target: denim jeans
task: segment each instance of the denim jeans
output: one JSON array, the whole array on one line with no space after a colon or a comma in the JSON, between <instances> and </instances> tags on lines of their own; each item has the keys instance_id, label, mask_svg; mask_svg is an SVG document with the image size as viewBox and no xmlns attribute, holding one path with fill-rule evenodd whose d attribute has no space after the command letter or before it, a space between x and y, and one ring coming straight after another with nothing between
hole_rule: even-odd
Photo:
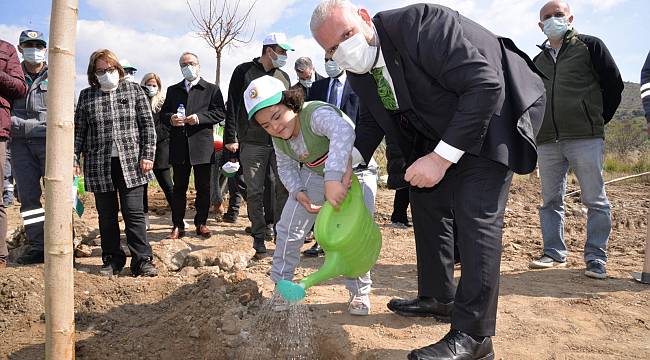
<instances>
[{"instance_id":1,"label":"denim jeans","mask_svg":"<svg viewBox=\"0 0 650 360\"><path fill-rule=\"evenodd\" d=\"M544 254L560 262L566 261L567 251L564 235L564 197L566 189L567 174L570 167L578 179L581 191L581 201L587 208L587 237L584 250L584 258L585 262L596 260L606 263L607 259L607 246L609 235L611 231L611 215L610 206L605 191L602 173L604 157L604 141L600 138L592 139L565 140L555 143L545 144L538 146L538 160L542 189L543 205L540 210L540 220L544 244Z\"/></svg>"}]
</instances>

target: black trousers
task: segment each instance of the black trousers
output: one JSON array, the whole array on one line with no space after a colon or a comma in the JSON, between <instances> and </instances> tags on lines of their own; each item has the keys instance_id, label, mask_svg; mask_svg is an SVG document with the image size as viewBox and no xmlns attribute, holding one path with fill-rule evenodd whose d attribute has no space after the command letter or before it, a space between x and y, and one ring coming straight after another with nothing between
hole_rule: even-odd
<instances>
[{"instance_id":1,"label":"black trousers","mask_svg":"<svg viewBox=\"0 0 650 360\"><path fill-rule=\"evenodd\" d=\"M189 161L184 164L173 164L173 180L174 184L173 189L172 216L173 226L182 229L184 228L183 218L184 218L186 209L187 193L191 171L194 169L194 182L196 193L195 203L196 213L194 220L194 226L198 226L207 224L210 202L210 186L211 164L209 163L190 166Z\"/></svg>"},{"instance_id":2,"label":"black trousers","mask_svg":"<svg viewBox=\"0 0 650 360\"><path fill-rule=\"evenodd\" d=\"M99 227L101 239L102 257L104 263L111 262L121 268L126 264L126 257L120 245L120 232L118 220L118 210L121 210L125 224L125 229L127 244L131 253L131 267L136 266L140 261L152 258L152 251L147 239L143 208L143 197L144 185L127 189L119 158L113 157L111 164L111 177L115 191L94 193L99 220Z\"/></svg>"},{"instance_id":3,"label":"black trousers","mask_svg":"<svg viewBox=\"0 0 650 360\"><path fill-rule=\"evenodd\" d=\"M170 168L163 168L159 169L154 169L154 174L158 183L161 188L170 207L172 206L173 200L173 183Z\"/></svg>"},{"instance_id":4,"label":"black trousers","mask_svg":"<svg viewBox=\"0 0 650 360\"><path fill-rule=\"evenodd\" d=\"M452 328L477 336L491 336L495 334L496 315L499 285L502 232L504 213L513 173L504 165L466 153L457 164L449 168L443 180L436 187L425 189L411 188L410 196L416 244L419 296L432 297L443 302L454 301ZM454 278L454 237L457 244L462 267L460 280L456 289Z\"/></svg>"},{"instance_id":5,"label":"black trousers","mask_svg":"<svg viewBox=\"0 0 650 360\"><path fill-rule=\"evenodd\" d=\"M406 188L397 189L394 196L393 211L391 217L391 222L408 223L408 218L407 211L409 204L409 187L404 187Z\"/></svg>"}]
</instances>

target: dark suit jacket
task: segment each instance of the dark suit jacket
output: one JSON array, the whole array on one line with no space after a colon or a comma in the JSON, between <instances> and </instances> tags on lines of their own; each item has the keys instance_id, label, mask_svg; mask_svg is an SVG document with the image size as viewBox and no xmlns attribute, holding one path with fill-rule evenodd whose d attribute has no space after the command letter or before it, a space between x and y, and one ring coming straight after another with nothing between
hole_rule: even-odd
<instances>
[{"instance_id":1,"label":"dark suit jacket","mask_svg":"<svg viewBox=\"0 0 650 360\"><path fill-rule=\"evenodd\" d=\"M359 113L359 99L352 89L352 88L348 80L343 87L343 93L341 99L341 104L340 108L356 125ZM308 101L315 101L315 100L327 102L330 83L330 78L328 77L314 82L310 90Z\"/></svg>"},{"instance_id":2,"label":"dark suit jacket","mask_svg":"<svg viewBox=\"0 0 650 360\"><path fill-rule=\"evenodd\" d=\"M293 89L300 89L303 93L304 99L308 99L310 96L310 92L312 88L307 88L298 81L298 82L290 87ZM324 77L316 72L315 75L315 79L313 84L312 82L312 86L318 81L324 79Z\"/></svg>"},{"instance_id":3,"label":"dark suit jacket","mask_svg":"<svg viewBox=\"0 0 650 360\"><path fill-rule=\"evenodd\" d=\"M543 118L545 102L545 90L540 75L531 60L508 39L498 37L476 23L443 6L428 4L419 4L378 13L373 19L378 34L383 55L394 84L400 110L412 113L416 119L409 122L414 129L415 137L426 139L427 149L416 149L421 142L409 136L382 106L373 77L369 74L348 74L350 82L363 104L358 126L356 146L367 161L385 134L395 143L399 145L409 162L415 161L414 152L420 156L424 150L429 151L441 140L461 150L502 163L517 173L528 173L534 169L537 160L535 137Z\"/></svg>"},{"instance_id":4,"label":"dark suit jacket","mask_svg":"<svg viewBox=\"0 0 650 360\"><path fill-rule=\"evenodd\" d=\"M222 95L218 86L210 83L201 78L199 82L191 88L189 94L185 89L184 80L167 88L166 98L160 112L162 124L170 127L170 161L171 165L184 164L188 157L191 165L204 164L213 162L214 148L213 125L225 120L225 108ZM199 125L187 125L180 127L173 127L170 122L171 116L176 113L179 103L184 105L187 116L194 114L198 115Z\"/></svg>"}]
</instances>

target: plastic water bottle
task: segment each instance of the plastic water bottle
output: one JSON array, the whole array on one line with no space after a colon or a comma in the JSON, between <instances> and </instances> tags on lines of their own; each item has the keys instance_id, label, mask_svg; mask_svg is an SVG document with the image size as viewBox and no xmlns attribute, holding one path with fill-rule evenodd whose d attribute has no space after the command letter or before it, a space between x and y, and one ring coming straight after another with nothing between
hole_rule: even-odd
<instances>
[{"instance_id":1,"label":"plastic water bottle","mask_svg":"<svg viewBox=\"0 0 650 360\"><path fill-rule=\"evenodd\" d=\"M185 108L183 104L180 104L177 109L177 116L183 118L185 117Z\"/></svg>"},{"instance_id":2,"label":"plastic water bottle","mask_svg":"<svg viewBox=\"0 0 650 360\"><path fill-rule=\"evenodd\" d=\"M178 108L177 109L177 117L182 118L184 119L185 117L186 111L185 113L185 108L183 104L179 104ZM183 122L183 126L185 125Z\"/></svg>"}]
</instances>

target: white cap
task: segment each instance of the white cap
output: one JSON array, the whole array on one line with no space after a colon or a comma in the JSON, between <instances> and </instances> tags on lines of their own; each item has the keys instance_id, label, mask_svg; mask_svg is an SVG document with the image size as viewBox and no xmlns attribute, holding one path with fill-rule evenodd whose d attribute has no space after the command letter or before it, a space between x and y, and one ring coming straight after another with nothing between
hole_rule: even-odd
<instances>
[{"instance_id":1,"label":"white cap","mask_svg":"<svg viewBox=\"0 0 650 360\"><path fill-rule=\"evenodd\" d=\"M282 98L282 92L286 90L284 83L278 79L267 75L266 75L252 81L245 90L243 96L249 120L253 118L254 114L261 109L274 105L280 102Z\"/></svg>"},{"instance_id":2,"label":"white cap","mask_svg":"<svg viewBox=\"0 0 650 360\"><path fill-rule=\"evenodd\" d=\"M265 37L263 41L263 45L277 45L284 49L285 50L289 51L289 50L293 51L294 50L288 42L285 34L283 33L270 33Z\"/></svg>"}]
</instances>

